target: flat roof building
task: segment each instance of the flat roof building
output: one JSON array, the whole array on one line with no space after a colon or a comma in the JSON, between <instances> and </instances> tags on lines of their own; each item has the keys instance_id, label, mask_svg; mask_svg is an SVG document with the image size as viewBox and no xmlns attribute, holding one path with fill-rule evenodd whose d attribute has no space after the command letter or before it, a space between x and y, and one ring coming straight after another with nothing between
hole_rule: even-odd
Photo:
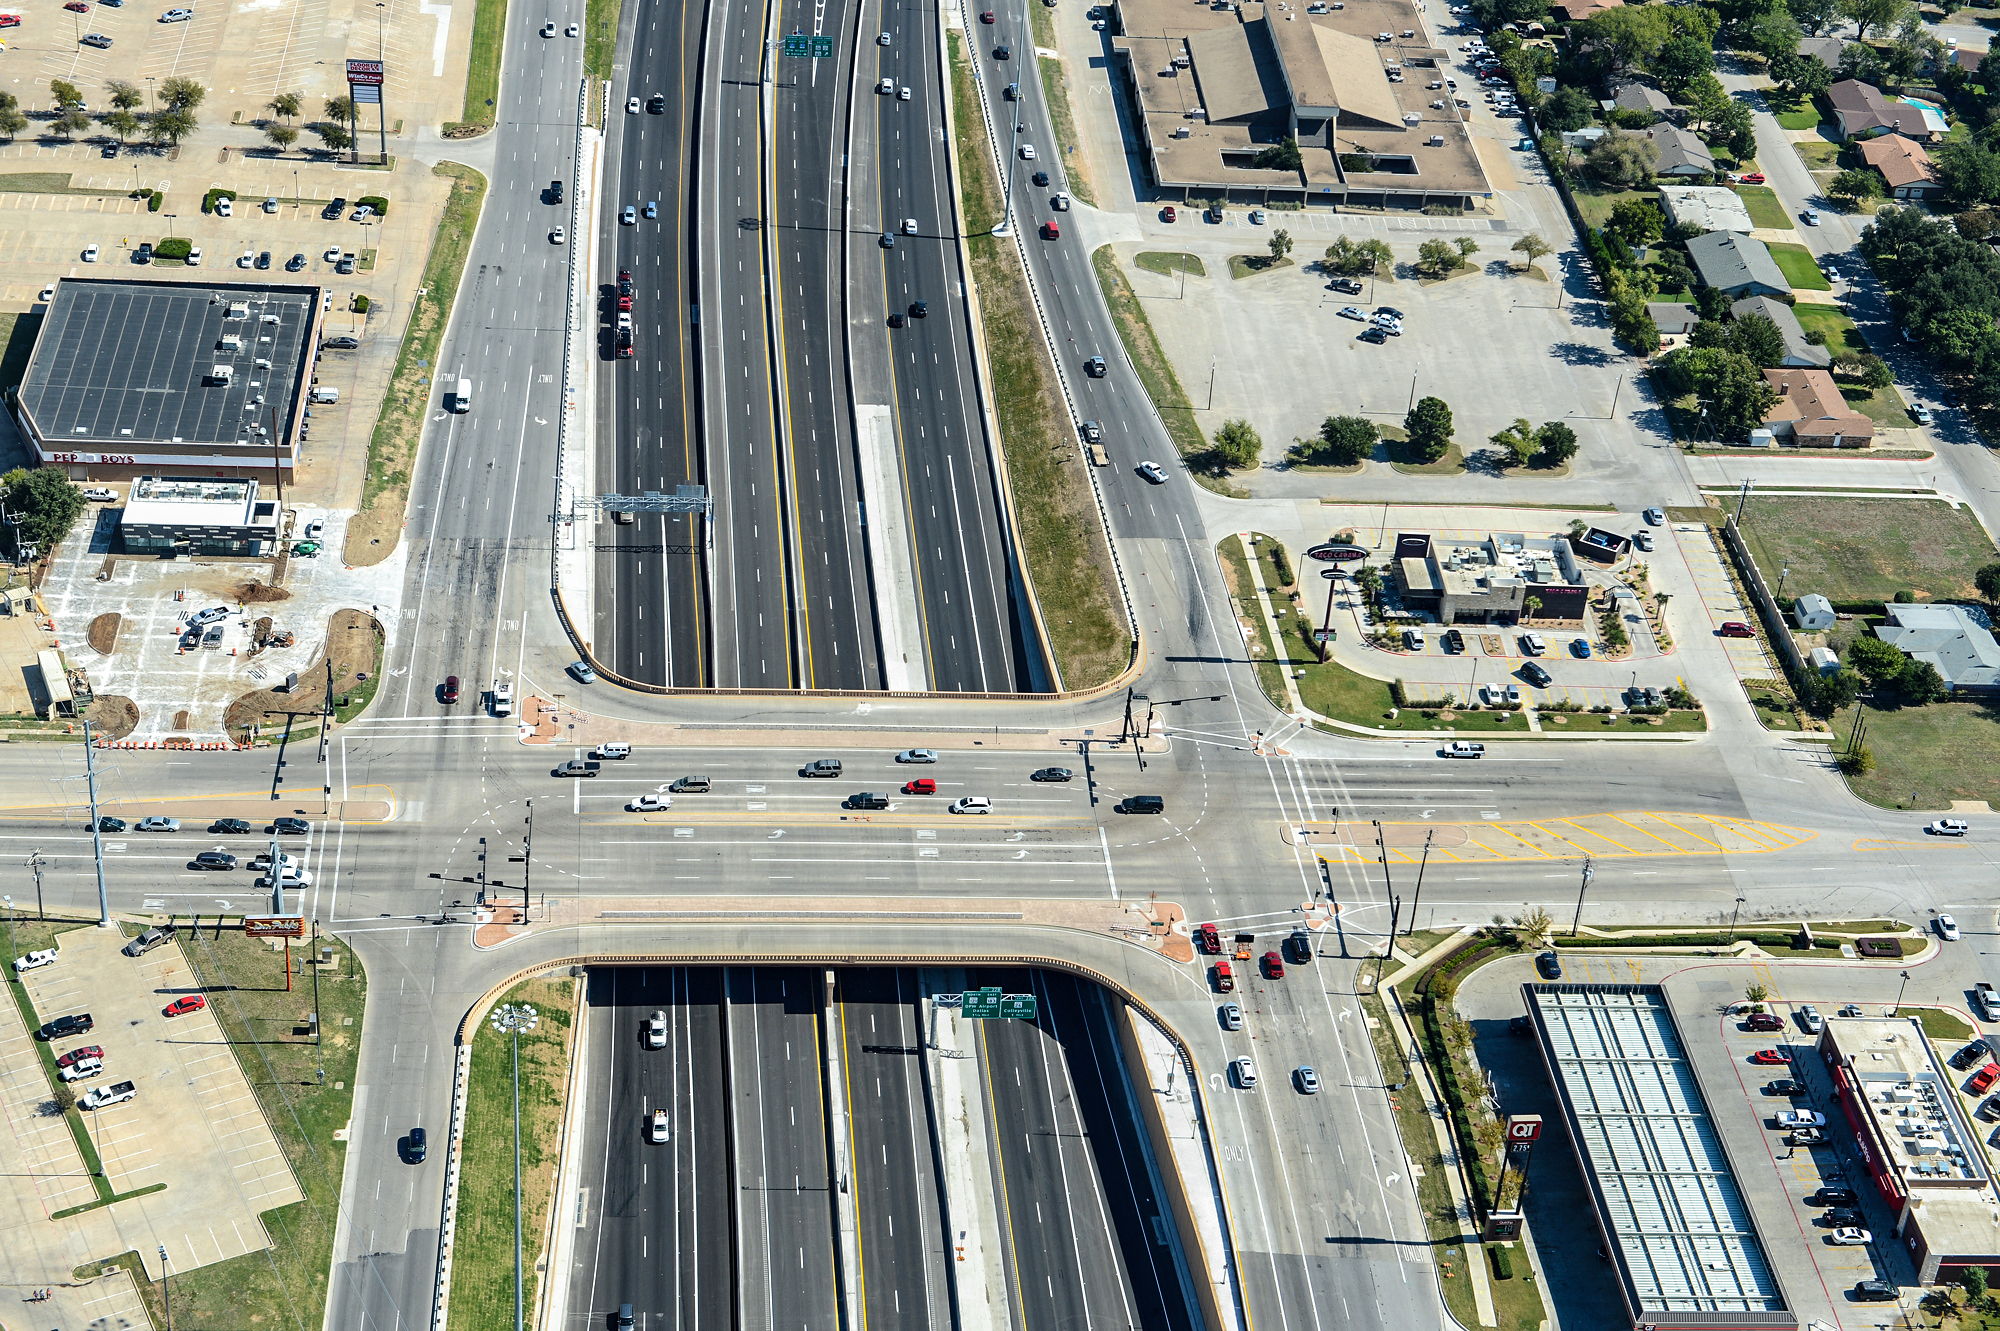
<instances>
[{"instance_id":1,"label":"flat roof building","mask_svg":"<svg viewBox=\"0 0 2000 1331\"><path fill-rule=\"evenodd\" d=\"M1689 186L1668 184L1660 187L1660 202L1670 224L1693 226L1702 232L1728 232L1747 235L1754 229L1746 204L1734 190L1716 186Z\"/></svg>"},{"instance_id":2,"label":"flat roof building","mask_svg":"<svg viewBox=\"0 0 2000 1331\"><path fill-rule=\"evenodd\" d=\"M258 556L267 553L265 543L276 543L281 518L275 499L260 499L258 481L247 478L166 477L142 476L133 483L126 503L119 515L118 529L125 551L132 553L236 555Z\"/></svg>"},{"instance_id":3,"label":"flat roof building","mask_svg":"<svg viewBox=\"0 0 2000 1331\"><path fill-rule=\"evenodd\" d=\"M1665 1331L1712 1331L1716 1328L1796 1328L1799 1323L1780 1285L1662 990L1654 985L1525 984L1527 1010L1613 1265L1631 1325Z\"/></svg>"},{"instance_id":4,"label":"flat roof building","mask_svg":"<svg viewBox=\"0 0 2000 1331\"><path fill-rule=\"evenodd\" d=\"M221 477L275 474L295 468L322 309L321 290L315 286L66 278L58 282L13 404L18 422L40 462L64 466L72 479L121 478L170 471Z\"/></svg>"},{"instance_id":5,"label":"flat roof building","mask_svg":"<svg viewBox=\"0 0 2000 1331\"><path fill-rule=\"evenodd\" d=\"M1529 537L1518 533L1492 533L1481 543L1438 550L1426 533L1402 533L1397 539L1393 572L1406 608L1431 615L1440 624L1512 625L1523 618L1550 620L1582 620L1587 608L1588 586L1567 540ZM1532 608L1526 604L1531 597L1539 603Z\"/></svg>"}]
</instances>

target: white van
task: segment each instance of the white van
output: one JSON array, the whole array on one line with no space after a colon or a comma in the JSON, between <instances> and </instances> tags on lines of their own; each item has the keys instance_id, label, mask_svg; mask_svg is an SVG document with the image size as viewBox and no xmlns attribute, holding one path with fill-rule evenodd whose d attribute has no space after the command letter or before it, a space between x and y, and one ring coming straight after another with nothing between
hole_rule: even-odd
<instances>
[{"instance_id":1,"label":"white van","mask_svg":"<svg viewBox=\"0 0 2000 1331\"><path fill-rule=\"evenodd\" d=\"M453 396L452 409L459 413L469 412L472 392L469 378L460 377L457 381Z\"/></svg>"},{"instance_id":2,"label":"white van","mask_svg":"<svg viewBox=\"0 0 2000 1331\"><path fill-rule=\"evenodd\" d=\"M309 399L312 403L321 404L328 404L337 403L339 399L339 391L337 387L321 386L315 386L310 390Z\"/></svg>"},{"instance_id":3,"label":"white van","mask_svg":"<svg viewBox=\"0 0 2000 1331\"><path fill-rule=\"evenodd\" d=\"M1477 759L1482 757L1484 752L1484 744L1476 742L1456 740L1447 744L1441 751L1441 756L1449 758L1466 758Z\"/></svg>"}]
</instances>

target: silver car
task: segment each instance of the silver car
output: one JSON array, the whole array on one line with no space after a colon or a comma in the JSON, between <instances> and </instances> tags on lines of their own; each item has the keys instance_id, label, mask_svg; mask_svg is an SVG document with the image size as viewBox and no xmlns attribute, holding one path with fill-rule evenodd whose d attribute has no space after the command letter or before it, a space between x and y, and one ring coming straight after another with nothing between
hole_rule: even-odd
<instances>
[{"instance_id":1,"label":"silver car","mask_svg":"<svg viewBox=\"0 0 2000 1331\"><path fill-rule=\"evenodd\" d=\"M1320 1081L1314 1068L1303 1065L1297 1068L1294 1075L1300 1093L1308 1095L1314 1095L1320 1092Z\"/></svg>"},{"instance_id":2,"label":"silver car","mask_svg":"<svg viewBox=\"0 0 2000 1331\"><path fill-rule=\"evenodd\" d=\"M900 764L935 764L938 760L935 751L924 749L909 749L898 754L895 761Z\"/></svg>"}]
</instances>

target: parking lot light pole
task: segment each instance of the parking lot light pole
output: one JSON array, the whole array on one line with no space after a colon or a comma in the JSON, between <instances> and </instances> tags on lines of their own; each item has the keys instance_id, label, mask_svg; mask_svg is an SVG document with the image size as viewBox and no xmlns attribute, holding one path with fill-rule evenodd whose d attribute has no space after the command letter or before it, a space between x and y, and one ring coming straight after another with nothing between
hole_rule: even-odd
<instances>
[{"instance_id":1,"label":"parking lot light pole","mask_svg":"<svg viewBox=\"0 0 2000 1331\"><path fill-rule=\"evenodd\" d=\"M1728 939L1724 947L1733 946L1733 941L1737 926L1737 922L1741 907L1746 902L1746 898L1738 895L1735 899L1735 907L1732 913L1732 919Z\"/></svg>"},{"instance_id":2,"label":"parking lot light pole","mask_svg":"<svg viewBox=\"0 0 2000 1331\"><path fill-rule=\"evenodd\" d=\"M170 1259L166 1248L162 1243L158 1248L162 1273L161 1280L163 1301L165 1306L168 1331L172 1331L170 1288L168 1281Z\"/></svg>"},{"instance_id":3,"label":"parking lot light pole","mask_svg":"<svg viewBox=\"0 0 2000 1331\"><path fill-rule=\"evenodd\" d=\"M15 956L13 921L13 912L11 896L0 897L0 903L4 903L7 916L9 945L8 952L8 961L11 975L15 973L13 967Z\"/></svg>"},{"instance_id":4,"label":"parking lot light pole","mask_svg":"<svg viewBox=\"0 0 2000 1331\"><path fill-rule=\"evenodd\" d=\"M1901 983L1899 987L1898 998L1895 1007L1894 1012L1899 1015L1903 995L1910 977L1908 970L1903 970L1900 974Z\"/></svg>"}]
</instances>

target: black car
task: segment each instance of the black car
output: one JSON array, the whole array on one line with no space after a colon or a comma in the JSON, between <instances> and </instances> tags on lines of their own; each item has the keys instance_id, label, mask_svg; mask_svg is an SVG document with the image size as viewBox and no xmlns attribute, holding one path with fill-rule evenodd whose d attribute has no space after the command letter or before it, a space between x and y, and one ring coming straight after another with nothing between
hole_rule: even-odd
<instances>
[{"instance_id":1,"label":"black car","mask_svg":"<svg viewBox=\"0 0 2000 1331\"><path fill-rule=\"evenodd\" d=\"M888 326L892 328L901 328L905 326L907 321L905 316L900 312L892 312L887 319Z\"/></svg>"},{"instance_id":2,"label":"black car","mask_svg":"<svg viewBox=\"0 0 2000 1331\"><path fill-rule=\"evenodd\" d=\"M347 202L346 197L336 197L322 211L321 217L325 220L338 221L343 217Z\"/></svg>"},{"instance_id":3,"label":"black car","mask_svg":"<svg viewBox=\"0 0 2000 1331\"><path fill-rule=\"evenodd\" d=\"M1824 1224L1830 1227L1864 1227L1867 1223L1859 1208L1841 1207L1829 1210L1822 1219Z\"/></svg>"},{"instance_id":4,"label":"black car","mask_svg":"<svg viewBox=\"0 0 2000 1331\"><path fill-rule=\"evenodd\" d=\"M1554 951L1545 951L1537 956L1536 961L1537 968L1544 977L1551 980L1561 979L1563 974L1560 959Z\"/></svg>"},{"instance_id":5,"label":"black car","mask_svg":"<svg viewBox=\"0 0 2000 1331\"><path fill-rule=\"evenodd\" d=\"M1363 289L1363 284L1355 279L1347 278L1338 278L1329 284L1331 290L1345 294L1360 294Z\"/></svg>"},{"instance_id":6,"label":"black car","mask_svg":"<svg viewBox=\"0 0 2000 1331\"><path fill-rule=\"evenodd\" d=\"M1031 780L1038 782L1068 782L1074 777L1070 769L1059 767L1048 767L1035 770L1031 775Z\"/></svg>"},{"instance_id":7,"label":"black car","mask_svg":"<svg viewBox=\"0 0 2000 1331\"><path fill-rule=\"evenodd\" d=\"M994 58L998 60L1010 59L1011 49L1005 44L995 46L992 53ZM1012 87L1017 85L1009 85Z\"/></svg>"},{"instance_id":8,"label":"black car","mask_svg":"<svg viewBox=\"0 0 2000 1331\"><path fill-rule=\"evenodd\" d=\"M268 270L272 263L272 252L262 250L255 261L254 267L259 270Z\"/></svg>"},{"instance_id":9,"label":"black car","mask_svg":"<svg viewBox=\"0 0 2000 1331\"><path fill-rule=\"evenodd\" d=\"M847 808L861 810L872 810L887 809L891 803L887 795L870 792L859 792L849 797L845 804Z\"/></svg>"},{"instance_id":10,"label":"black car","mask_svg":"<svg viewBox=\"0 0 2000 1331\"><path fill-rule=\"evenodd\" d=\"M1853 1290L1854 1298L1858 1301L1895 1301L1898 1297L1897 1288L1890 1282L1878 1279L1867 1279L1857 1283Z\"/></svg>"},{"instance_id":11,"label":"black car","mask_svg":"<svg viewBox=\"0 0 2000 1331\"><path fill-rule=\"evenodd\" d=\"M1094 356L1085 361L1084 366L1087 376L1094 378L1101 378L1107 375L1107 366L1103 356Z\"/></svg>"},{"instance_id":12,"label":"black car","mask_svg":"<svg viewBox=\"0 0 2000 1331\"><path fill-rule=\"evenodd\" d=\"M1388 341L1389 333L1383 328L1377 326L1369 328L1358 334L1358 340L1379 345Z\"/></svg>"},{"instance_id":13,"label":"black car","mask_svg":"<svg viewBox=\"0 0 2000 1331\"><path fill-rule=\"evenodd\" d=\"M224 852L211 850L199 853L192 863L192 867L203 870L231 870L237 866L237 856Z\"/></svg>"},{"instance_id":14,"label":"black car","mask_svg":"<svg viewBox=\"0 0 2000 1331\"><path fill-rule=\"evenodd\" d=\"M405 1156L408 1163L417 1164L424 1162L427 1155L427 1137L425 1129L421 1127L413 1127L408 1134Z\"/></svg>"},{"instance_id":15,"label":"black car","mask_svg":"<svg viewBox=\"0 0 2000 1331\"><path fill-rule=\"evenodd\" d=\"M1806 1088L1803 1083L1793 1079L1781 1079L1772 1082L1763 1089L1765 1094L1775 1096L1796 1097L1806 1094Z\"/></svg>"},{"instance_id":16,"label":"black car","mask_svg":"<svg viewBox=\"0 0 2000 1331\"><path fill-rule=\"evenodd\" d=\"M237 818L221 818L212 823L207 830L210 834L248 834L253 830L250 822Z\"/></svg>"},{"instance_id":17,"label":"black car","mask_svg":"<svg viewBox=\"0 0 2000 1331\"><path fill-rule=\"evenodd\" d=\"M647 104L647 110L654 114L663 114L665 109L665 95L656 93L649 98Z\"/></svg>"},{"instance_id":18,"label":"black car","mask_svg":"<svg viewBox=\"0 0 2000 1331\"><path fill-rule=\"evenodd\" d=\"M322 344L323 349L336 350L358 350L359 343L358 338L350 336L336 336L325 340Z\"/></svg>"},{"instance_id":19,"label":"black car","mask_svg":"<svg viewBox=\"0 0 2000 1331\"><path fill-rule=\"evenodd\" d=\"M1391 307L1384 306L1376 308L1375 314L1401 320L1406 317L1403 311Z\"/></svg>"},{"instance_id":20,"label":"black car","mask_svg":"<svg viewBox=\"0 0 2000 1331\"><path fill-rule=\"evenodd\" d=\"M1464 650L1464 640L1461 631L1454 628L1446 631L1442 636L1442 641L1445 651L1449 654L1461 654Z\"/></svg>"},{"instance_id":21,"label":"black car","mask_svg":"<svg viewBox=\"0 0 2000 1331\"><path fill-rule=\"evenodd\" d=\"M546 194L549 204L561 204L564 199L564 188L561 179L552 179Z\"/></svg>"},{"instance_id":22,"label":"black car","mask_svg":"<svg viewBox=\"0 0 2000 1331\"><path fill-rule=\"evenodd\" d=\"M1823 1129L1812 1127L1802 1127L1792 1131L1787 1139L1791 1146L1812 1146L1825 1144L1828 1140L1827 1134Z\"/></svg>"},{"instance_id":23,"label":"black car","mask_svg":"<svg viewBox=\"0 0 2000 1331\"><path fill-rule=\"evenodd\" d=\"M71 1014L54 1019L38 1030L37 1038L46 1042L88 1033L95 1026L92 1017L88 1014Z\"/></svg>"},{"instance_id":24,"label":"black car","mask_svg":"<svg viewBox=\"0 0 2000 1331\"><path fill-rule=\"evenodd\" d=\"M307 256L301 252L297 252L286 262L286 271L295 273L304 270L307 264Z\"/></svg>"},{"instance_id":25,"label":"black car","mask_svg":"<svg viewBox=\"0 0 2000 1331\"><path fill-rule=\"evenodd\" d=\"M1050 182L1050 177L1046 171L1038 170L1031 174L1031 179L1034 185L1038 187L1047 187Z\"/></svg>"},{"instance_id":26,"label":"black car","mask_svg":"<svg viewBox=\"0 0 2000 1331\"><path fill-rule=\"evenodd\" d=\"M1976 1115L1980 1120L1988 1122L2000 1121L2000 1093L1985 1098L1976 1111Z\"/></svg>"},{"instance_id":27,"label":"black car","mask_svg":"<svg viewBox=\"0 0 2000 1331\"><path fill-rule=\"evenodd\" d=\"M928 309L926 300L917 300L911 304L909 311L910 316L914 318L926 318Z\"/></svg>"},{"instance_id":28,"label":"black car","mask_svg":"<svg viewBox=\"0 0 2000 1331\"><path fill-rule=\"evenodd\" d=\"M1828 1207L1850 1207L1856 1205L1858 1199L1856 1193L1850 1188L1839 1186L1822 1186L1810 1201L1813 1204Z\"/></svg>"},{"instance_id":29,"label":"black car","mask_svg":"<svg viewBox=\"0 0 2000 1331\"><path fill-rule=\"evenodd\" d=\"M1529 1018L1524 1015L1517 1015L1509 1020L1509 1033L1518 1036L1526 1036L1532 1034L1532 1024Z\"/></svg>"},{"instance_id":30,"label":"black car","mask_svg":"<svg viewBox=\"0 0 2000 1331\"><path fill-rule=\"evenodd\" d=\"M151 242L142 242L133 255L133 261L138 264L151 264L153 255L153 247Z\"/></svg>"},{"instance_id":31,"label":"black car","mask_svg":"<svg viewBox=\"0 0 2000 1331\"><path fill-rule=\"evenodd\" d=\"M97 828L98 832L122 833L127 830L127 824L125 820L113 817L106 816L99 818Z\"/></svg>"},{"instance_id":32,"label":"black car","mask_svg":"<svg viewBox=\"0 0 2000 1331\"><path fill-rule=\"evenodd\" d=\"M273 833L280 834L303 835L309 833L310 825L306 820L294 817L280 817L275 819L268 830Z\"/></svg>"},{"instance_id":33,"label":"black car","mask_svg":"<svg viewBox=\"0 0 2000 1331\"><path fill-rule=\"evenodd\" d=\"M1526 661L1521 668L1521 673L1534 684L1539 687L1547 687L1552 681L1552 676L1536 662Z\"/></svg>"},{"instance_id":34,"label":"black car","mask_svg":"<svg viewBox=\"0 0 2000 1331\"><path fill-rule=\"evenodd\" d=\"M1964 1072L1988 1053L1988 1047L1984 1039L1975 1039L1948 1059L1950 1068Z\"/></svg>"}]
</instances>

